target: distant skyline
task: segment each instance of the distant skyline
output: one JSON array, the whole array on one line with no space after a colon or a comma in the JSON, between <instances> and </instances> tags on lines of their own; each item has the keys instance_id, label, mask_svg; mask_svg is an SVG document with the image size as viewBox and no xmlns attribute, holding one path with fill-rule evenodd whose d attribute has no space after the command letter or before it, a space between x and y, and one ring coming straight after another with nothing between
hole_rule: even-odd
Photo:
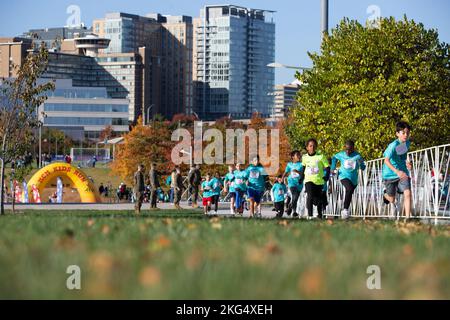
<instances>
[{"instance_id":1,"label":"distant skyline","mask_svg":"<svg viewBox=\"0 0 450 320\"><path fill-rule=\"evenodd\" d=\"M202 7L207 4L232 4L246 7L277 11L274 16L276 26L276 62L294 66L311 67L311 61L306 52L319 52L321 35L320 30L321 0L280 0L276 1L270 0L247 1L239 0L225 2L221 1L189 0L190 1L170 0L159 1L151 0L89 0L42 0L38 1L26 0L7 1L0 4L0 37L17 36L30 29L57 27L64 26L69 16L66 12L69 5L78 5L81 10L81 21L90 27L94 19L103 17L108 12L123 12L141 15L145 15L149 13L160 13L166 15L186 15L194 17L198 17ZM329 27L334 28L344 16L364 23L373 13L367 13L368 7L374 5L379 8L382 17L393 16L397 19L401 19L405 13L408 18L424 24L427 29L438 29L441 42L450 42L450 20L447 16L450 11L450 0L431 0L427 1L413 0L329 0ZM287 69L277 69L276 76L276 84L289 83L294 80L295 70Z\"/></svg>"}]
</instances>

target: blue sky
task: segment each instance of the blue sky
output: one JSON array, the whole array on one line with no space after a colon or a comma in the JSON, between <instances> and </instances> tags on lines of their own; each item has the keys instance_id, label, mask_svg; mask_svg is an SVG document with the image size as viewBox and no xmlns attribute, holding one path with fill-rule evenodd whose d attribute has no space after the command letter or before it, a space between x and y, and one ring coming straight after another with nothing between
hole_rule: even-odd
<instances>
[{"instance_id":1,"label":"blue sky","mask_svg":"<svg viewBox=\"0 0 450 320\"><path fill-rule=\"evenodd\" d=\"M206 4L222 4L227 3L261 9L275 10L276 34L276 61L284 64L307 67L312 65L306 52L319 50L320 42L320 0L257 0L252 1L238 0L229 2L223 1L192 0L78 0L17 0L13 1L1 1L0 8L0 36L14 36L33 28L64 26L69 16L66 12L67 7L72 4L77 5L81 8L81 20L90 27L93 19L103 17L106 12L114 12L119 11L144 15L151 12L157 12L162 14L198 16L200 8ZM450 20L447 16L450 11L450 1L444 0L330 0L330 28L335 26L344 16L364 23L371 14L367 12L367 8L372 5L379 6L382 16L393 16L400 20L405 13L410 18L422 23L428 28L433 28L439 31L441 41L450 42ZM290 83L293 79L293 71L288 69L278 69L276 75L276 83Z\"/></svg>"}]
</instances>

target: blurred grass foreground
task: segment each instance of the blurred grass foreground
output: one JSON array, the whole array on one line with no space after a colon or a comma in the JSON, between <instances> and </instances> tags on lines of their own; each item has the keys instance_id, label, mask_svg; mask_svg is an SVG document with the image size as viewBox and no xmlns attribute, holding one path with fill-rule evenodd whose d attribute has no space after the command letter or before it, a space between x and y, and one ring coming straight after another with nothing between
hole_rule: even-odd
<instances>
[{"instance_id":1,"label":"blurred grass foreground","mask_svg":"<svg viewBox=\"0 0 450 320\"><path fill-rule=\"evenodd\" d=\"M450 227L444 226L436 227L422 224L385 221L317 221L262 220L235 218L205 218L197 211L184 211L145 212L140 218L129 212L66 211L59 213L42 211L0 216L0 299L439 299L450 299ZM72 265L79 266L81 271L81 290L70 290L65 286L68 278L67 268ZM379 266L381 273L381 290L368 290L367 281L371 274L366 271L372 265Z\"/></svg>"}]
</instances>

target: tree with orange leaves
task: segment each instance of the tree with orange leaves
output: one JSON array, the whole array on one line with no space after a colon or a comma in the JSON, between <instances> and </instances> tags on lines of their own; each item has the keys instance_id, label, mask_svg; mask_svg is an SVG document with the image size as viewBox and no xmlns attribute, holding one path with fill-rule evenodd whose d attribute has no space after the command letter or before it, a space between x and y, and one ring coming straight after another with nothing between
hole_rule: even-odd
<instances>
[{"instance_id":1,"label":"tree with orange leaves","mask_svg":"<svg viewBox=\"0 0 450 320\"><path fill-rule=\"evenodd\" d=\"M157 170L163 174L167 174L173 166L171 159L171 151L174 144L171 140L171 134L166 122L153 121L152 126L143 126L141 117L133 130L124 136L124 144L120 145L116 151L114 161L111 165L112 173L120 176L126 181L130 182L134 172L139 164L143 164L148 171L152 162L157 163Z\"/></svg>"}]
</instances>

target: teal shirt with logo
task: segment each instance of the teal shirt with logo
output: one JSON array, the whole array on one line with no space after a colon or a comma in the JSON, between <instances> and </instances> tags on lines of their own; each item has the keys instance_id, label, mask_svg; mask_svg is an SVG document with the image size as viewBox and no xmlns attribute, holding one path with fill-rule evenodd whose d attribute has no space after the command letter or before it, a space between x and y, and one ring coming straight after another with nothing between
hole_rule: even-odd
<instances>
[{"instance_id":1,"label":"teal shirt with logo","mask_svg":"<svg viewBox=\"0 0 450 320\"><path fill-rule=\"evenodd\" d=\"M225 184L227 184L227 182L230 182L230 184L228 188L229 190L229 192L235 192L235 177L234 173L227 173L225 177Z\"/></svg>"},{"instance_id":2,"label":"teal shirt with logo","mask_svg":"<svg viewBox=\"0 0 450 320\"><path fill-rule=\"evenodd\" d=\"M261 192L265 190L265 176L267 176L267 174L265 171L264 167L261 165L257 166L251 165L247 168L248 182L248 187L257 191Z\"/></svg>"},{"instance_id":3,"label":"teal shirt with logo","mask_svg":"<svg viewBox=\"0 0 450 320\"><path fill-rule=\"evenodd\" d=\"M210 182L210 186L212 187L212 195L215 196L220 195L222 188L222 184L221 180L217 178L212 178Z\"/></svg>"},{"instance_id":4,"label":"teal shirt with logo","mask_svg":"<svg viewBox=\"0 0 450 320\"><path fill-rule=\"evenodd\" d=\"M407 155L410 147L410 142L409 140L402 144L398 139L389 144L387 148L384 153L384 158L388 158L393 166L398 170L405 172L409 177L410 175L406 165ZM385 164L383 164L382 175L382 180L392 180L399 179L398 175L394 172Z\"/></svg>"},{"instance_id":5,"label":"teal shirt with logo","mask_svg":"<svg viewBox=\"0 0 450 320\"><path fill-rule=\"evenodd\" d=\"M347 179L351 181L354 186L357 186L358 182L358 173L360 169L363 170L366 168L364 161L361 155L356 151L349 155L344 151L342 151L333 156L332 161L331 169L332 171L336 169L337 163L339 161L341 165L339 171L339 180Z\"/></svg>"},{"instance_id":6,"label":"teal shirt with logo","mask_svg":"<svg viewBox=\"0 0 450 320\"><path fill-rule=\"evenodd\" d=\"M276 182L273 186L271 191L272 191L274 199L272 200L275 202L281 202L285 200L285 197L287 193L287 188L285 184Z\"/></svg>"},{"instance_id":7,"label":"teal shirt with logo","mask_svg":"<svg viewBox=\"0 0 450 320\"><path fill-rule=\"evenodd\" d=\"M204 181L201 186L203 190L203 198L208 198L213 196L213 189L211 183L212 180L208 181Z\"/></svg>"},{"instance_id":8,"label":"teal shirt with logo","mask_svg":"<svg viewBox=\"0 0 450 320\"><path fill-rule=\"evenodd\" d=\"M237 190L246 191L247 189L246 180L247 182L248 177L246 169L241 171L237 170L234 173L234 177L235 177L234 181L234 185L235 191Z\"/></svg>"},{"instance_id":9,"label":"teal shirt with logo","mask_svg":"<svg viewBox=\"0 0 450 320\"><path fill-rule=\"evenodd\" d=\"M303 167L302 163L300 162L295 163L293 162L289 162L286 167L285 173L289 173L289 175L287 179L289 188L297 188L301 191L303 187L303 183L300 183L300 175L299 173ZM294 170L299 171L297 173L292 171Z\"/></svg>"}]
</instances>

